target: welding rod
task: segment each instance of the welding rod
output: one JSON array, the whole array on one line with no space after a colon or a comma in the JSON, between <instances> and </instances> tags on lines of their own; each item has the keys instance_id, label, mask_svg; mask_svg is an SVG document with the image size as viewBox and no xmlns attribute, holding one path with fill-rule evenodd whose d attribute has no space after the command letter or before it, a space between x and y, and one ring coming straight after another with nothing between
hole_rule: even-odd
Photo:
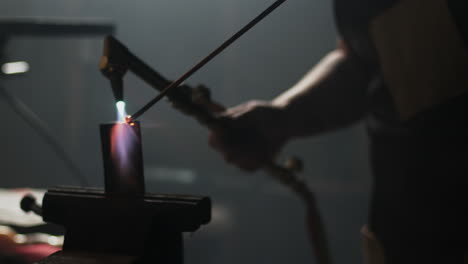
<instances>
[{"instance_id":1,"label":"welding rod","mask_svg":"<svg viewBox=\"0 0 468 264\"><path fill-rule=\"evenodd\" d=\"M140 116L144 113L155 104L159 101L167 94L169 90L179 86L181 84L188 78L196 72L215 57L258 23L262 20L283 3L287 0L278 0L275 2L264 11L236 33L222 44L216 49L203 59L194 66L188 71L161 91L157 96L128 118L127 121L130 122L134 120Z\"/></svg>"}]
</instances>

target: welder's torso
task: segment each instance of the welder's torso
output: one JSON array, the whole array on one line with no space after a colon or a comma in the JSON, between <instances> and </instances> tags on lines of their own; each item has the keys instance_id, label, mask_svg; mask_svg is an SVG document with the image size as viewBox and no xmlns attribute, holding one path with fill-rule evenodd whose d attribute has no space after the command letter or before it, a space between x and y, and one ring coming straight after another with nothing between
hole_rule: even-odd
<instances>
[{"instance_id":1,"label":"welder's torso","mask_svg":"<svg viewBox=\"0 0 468 264\"><path fill-rule=\"evenodd\" d=\"M338 26L344 38L362 61L372 71L376 71L388 88L400 119L408 120L425 110L468 91L468 51L467 47L468 39L468 24L464 18L462 10L468 10L467 5L464 0L354 0L347 1L337 0L336 9Z\"/></svg>"},{"instance_id":2,"label":"welder's torso","mask_svg":"<svg viewBox=\"0 0 468 264\"><path fill-rule=\"evenodd\" d=\"M370 114L367 120L371 142L371 157L374 175L374 186L370 217L371 227L383 244L390 263L455 263L462 258L461 248L467 249L468 231L467 207L468 147L468 26L466 15L468 11L468 0L335 0L336 20L341 36L361 62L363 67L374 77L369 89Z\"/></svg>"}]
</instances>

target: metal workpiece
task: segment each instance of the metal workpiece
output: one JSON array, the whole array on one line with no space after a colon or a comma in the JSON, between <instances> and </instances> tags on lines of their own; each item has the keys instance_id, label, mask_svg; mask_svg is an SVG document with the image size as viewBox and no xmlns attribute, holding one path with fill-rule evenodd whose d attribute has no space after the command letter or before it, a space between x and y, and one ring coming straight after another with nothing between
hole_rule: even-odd
<instances>
[{"instance_id":1,"label":"metal workpiece","mask_svg":"<svg viewBox=\"0 0 468 264\"><path fill-rule=\"evenodd\" d=\"M144 172L143 165L142 142L139 122L133 122L130 124L123 122L114 122L116 123L102 124L100 126L101 141L103 160L104 172L105 190L107 195L143 196L145 192Z\"/></svg>"}]
</instances>

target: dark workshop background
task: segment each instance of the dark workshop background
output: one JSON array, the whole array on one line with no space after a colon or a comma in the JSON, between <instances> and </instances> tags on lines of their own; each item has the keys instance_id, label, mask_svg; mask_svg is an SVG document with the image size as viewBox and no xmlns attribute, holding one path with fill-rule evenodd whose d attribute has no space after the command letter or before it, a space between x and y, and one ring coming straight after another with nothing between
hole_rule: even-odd
<instances>
[{"instance_id":1,"label":"dark workshop background","mask_svg":"<svg viewBox=\"0 0 468 264\"><path fill-rule=\"evenodd\" d=\"M304 232L302 203L263 173L248 174L230 166L207 145L207 131L191 119L179 113L162 101L142 117L147 191L154 192L210 195L214 202L212 223L186 238L186 264L291 263L311 263L313 257ZM0 11L1 17L31 17L102 18L113 20L117 27L116 36L135 53L168 78L176 78L270 4L272 0L140 0L134 1L112 0L88 1L82 0L2 1ZM23 77L10 79L2 84L33 109L49 126L87 176L93 186L103 186L103 176L98 125L116 119L113 99L109 85L98 70L102 41L100 37L80 38L20 37L10 41L7 50L10 60L28 60L32 70ZM331 0L290 0L189 80L188 84L204 84L212 89L214 99L230 106L252 99L270 99L292 85L327 52L334 48L336 37ZM359 228L366 222L370 181L365 130L361 124L332 134L291 142L285 149L282 155L295 154L304 159L306 168L303 174L316 192L331 241L331 248L336 263L360 263L361 255ZM74 185L78 183L44 141L14 113L4 101L0 99L0 112L2 116L0 158L1 188L24 187L46 188L55 185ZM127 74L125 88L128 109L132 113L156 93L134 76Z\"/></svg>"}]
</instances>

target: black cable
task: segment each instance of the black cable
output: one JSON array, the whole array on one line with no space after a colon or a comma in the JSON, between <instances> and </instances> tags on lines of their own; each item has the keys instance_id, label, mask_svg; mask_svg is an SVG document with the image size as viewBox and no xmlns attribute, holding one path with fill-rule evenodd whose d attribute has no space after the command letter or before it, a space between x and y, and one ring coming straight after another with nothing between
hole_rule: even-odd
<instances>
[{"instance_id":1,"label":"black cable","mask_svg":"<svg viewBox=\"0 0 468 264\"><path fill-rule=\"evenodd\" d=\"M52 131L48 127L46 123L42 120L25 104L18 98L12 94L7 91L4 87L0 86L0 94L11 107L37 134L42 137L46 144L48 144L56 154L64 163L69 170L71 174L81 185L85 186L89 186L89 183L84 175L66 151L64 147L60 144L59 140L54 137Z\"/></svg>"}]
</instances>

